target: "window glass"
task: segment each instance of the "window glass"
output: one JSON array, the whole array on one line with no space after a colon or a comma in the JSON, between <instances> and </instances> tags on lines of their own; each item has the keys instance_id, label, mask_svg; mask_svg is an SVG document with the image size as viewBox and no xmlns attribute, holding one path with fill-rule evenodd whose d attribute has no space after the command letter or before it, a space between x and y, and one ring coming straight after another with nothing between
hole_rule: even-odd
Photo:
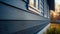
<instances>
[{"instance_id":1,"label":"window glass","mask_svg":"<svg viewBox=\"0 0 60 34\"><path fill-rule=\"evenodd\" d=\"M29 3L30 6L33 7L34 7L34 0L30 0Z\"/></svg>"},{"instance_id":2,"label":"window glass","mask_svg":"<svg viewBox=\"0 0 60 34\"><path fill-rule=\"evenodd\" d=\"M38 10L39 8L39 4L40 6L39 1L39 0L38 1Z\"/></svg>"},{"instance_id":3,"label":"window glass","mask_svg":"<svg viewBox=\"0 0 60 34\"><path fill-rule=\"evenodd\" d=\"M36 7L36 0L34 0L34 7Z\"/></svg>"}]
</instances>

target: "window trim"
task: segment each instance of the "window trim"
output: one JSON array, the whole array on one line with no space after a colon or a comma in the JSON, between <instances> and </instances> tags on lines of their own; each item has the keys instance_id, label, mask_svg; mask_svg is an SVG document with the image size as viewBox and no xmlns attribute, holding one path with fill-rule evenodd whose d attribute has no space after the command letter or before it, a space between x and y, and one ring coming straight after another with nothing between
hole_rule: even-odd
<instances>
[{"instance_id":1,"label":"window trim","mask_svg":"<svg viewBox=\"0 0 60 34\"><path fill-rule=\"evenodd\" d=\"M26 4L26 9L29 10L29 7L34 10L38 12L40 11L36 9L38 8L36 8L31 6L29 4L30 1L28 2L24 0L21 1L24 1Z\"/></svg>"}]
</instances>

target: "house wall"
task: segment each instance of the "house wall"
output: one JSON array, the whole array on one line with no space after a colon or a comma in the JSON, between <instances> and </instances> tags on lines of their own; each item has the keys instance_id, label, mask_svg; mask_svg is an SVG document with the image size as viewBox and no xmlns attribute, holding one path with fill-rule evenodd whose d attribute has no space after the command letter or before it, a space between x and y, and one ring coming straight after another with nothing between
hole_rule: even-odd
<instances>
[{"instance_id":1,"label":"house wall","mask_svg":"<svg viewBox=\"0 0 60 34\"><path fill-rule=\"evenodd\" d=\"M31 13L32 11L27 10L26 7L26 3L21 0L0 0L2 1L0 4L0 25L1 27L0 28L1 32L0 33L5 34L22 34L26 33L24 34L33 34L41 30L48 24L49 24L50 20L50 18L42 17L44 16L39 15L36 13L35 12ZM18 9L7 5L3 3L2 2L4 2L19 8L21 8L21 9ZM22 8L23 10L21 10ZM26 11L25 12L25 10L26 10ZM35 14L34 15L34 13L35 13ZM31 33L31 31L32 31L32 32ZM23 33L23 32L24 32L24 33Z\"/></svg>"}]
</instances>

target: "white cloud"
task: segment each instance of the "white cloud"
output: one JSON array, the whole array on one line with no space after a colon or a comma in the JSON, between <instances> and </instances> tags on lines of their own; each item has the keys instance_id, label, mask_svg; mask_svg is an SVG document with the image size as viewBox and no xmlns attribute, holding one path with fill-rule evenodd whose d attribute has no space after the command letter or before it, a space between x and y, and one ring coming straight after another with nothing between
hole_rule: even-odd
<instances>
[{"instance_id":1,"label":"white cloud","mask_svg":"<svg viewBox=\"0 0 60 34\"><path fill-rule=\"evenodd\" d=\"M60 4L60 0L55 0L55 3Z\"/></svg>"}]
</instances>

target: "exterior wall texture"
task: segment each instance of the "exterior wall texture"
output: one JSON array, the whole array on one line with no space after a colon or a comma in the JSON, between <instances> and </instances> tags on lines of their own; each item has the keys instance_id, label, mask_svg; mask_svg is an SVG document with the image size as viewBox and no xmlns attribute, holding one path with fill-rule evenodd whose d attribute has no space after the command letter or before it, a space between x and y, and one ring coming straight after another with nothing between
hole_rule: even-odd
<instances>
[{"instance_id":1,"label":"exterior wall texture","mask_svg":"<svg viewBox=\"0 0 60 34\"><path fill-rule=\"evenodd\" d=\"M34 14L28 13L29 11L27 12L26 11L19 10L9 6L7 6L2 4L0 4L1 5L1 12L0 12L1 18L0 19L13 19L13 20L15 19L15 20L44 20L45 18L43 16L41 17L41 16L34 15ZM6 1L2 0L4 2L17 7L24 9L24 10L28 10L26 9L26 3L23 2L22 0L5 0ZM43 12L43 9L40 8L40 11L37 14L41 15L39 14L42 11ZM45 13L46 11L44 11ZM47 12L46 14L48 14ZM22 5L21 5L22 4ZM46 8L46 7L45 7ZM31 12L31 11L30 12ZM36 12L35 12L36 13ZM7 15L8 14L8 15ZM25 16L25 17L24 17Z\"/></svg>"},{"instance_id":2,"label":"exterior wall texture","mask_svg":"<svg viewBox=\"0 0 60 34\"><path fill-rule=\"evenodd\" d=\"M2 28L2 29L0 29L2 34L33 34L41 30L48 24L49 24L50 21L50 18L47 17L45 17L40 14L40 9L41 9L41 11L43 11L43 13L45 13L44 15L46 15L46 13L44 12L49 11L49 9L47 10L47 7L48 5L46 5L46 8L44 4L43 7L45 7L45 8L42 9L39 6L40 9L38 10L39 12L33 12L36 11L37 9L33 11L29 9L29 10L26 9L26 3L21 0L0 0L1 2L0 2L0 20L2 20L0 22L1 25L0 25L1 27L0 28ZM41 2L42 4L43 2ZM6 5L5 3L7 3ZM49 12L47 14L49 14ZM15 22L14 20L16 20ZM41 0L38 0L41 1ZM10 4L8 5L8 4ZM13 6L15 6L13 7ZM20 8L22 8L20 9ZM22 10L22 9L24 9ZM48 15L48 16L50 16ZM4 21L4 20L6 20ZM9 21L9 20L11 20ZM3 3L4 2L4 3ZM12 6L11 6L12 5ZM44 10L45 9L45 10ZM43 10L44 10L44 11ZM46 11L45 11L46 10ZM13 20L13 21L12 21ZM22 32L21 32L22 31ZM32 31L32 32L31 32Z\"/></svg>"}]
</instances>

